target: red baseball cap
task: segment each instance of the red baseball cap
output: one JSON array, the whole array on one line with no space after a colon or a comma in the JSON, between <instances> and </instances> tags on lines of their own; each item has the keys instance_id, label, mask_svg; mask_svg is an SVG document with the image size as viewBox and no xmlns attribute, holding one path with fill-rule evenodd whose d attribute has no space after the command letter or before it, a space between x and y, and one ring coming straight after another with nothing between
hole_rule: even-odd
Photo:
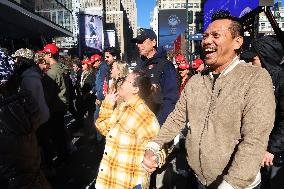
<instances>
[{"instance_id":1,"label":"red baseball cap","mask_svg":"<svg viewBox=\"0 0 284 189\"><path fill-rule=\"evenodd\" d=\"M46 53L57 54L59 52L59 48L54 44L47 44L42 51L38 51L38 53Z\"/></svg>"},{"instance_id":2,"label":"red baseball cap","mask_svg":"<svg viewBox=\"0 0 284 189\"><path fill-rule=\"evenodd\" d=\"M178 62L185 61L186 63L186 59L184 55L180 54L181 55L177 55L175 58L176 62Z\"/></svg>"},{"instance_id":3,"label":"red baseball cap","mask_svg":"<svg viewBox=\"0 0 284 189\"><path fill-rule=\"evenodd\" d=\"M189 69L189 67L190 67L188 63L183 63L179 65L178 68L178 69L183 70Z\"/></svg>"},{"instance_id":4,"label":"red baseball cap","mask_svg":"<svg viewBox=\"0 0 284 189\"><path fill-rule=\"evenodd\" d=\"M103 58L99 55L97 54L92 55L90 58L88 58L86 59L82 61L81 60L82 64L89 64L89 65L95 62L95 61L99 61Z\"/></svg>"},{"instance_id":5,"label":"red baseball cap","mask_svg":"<svg viewBox=\"0 0 284 189\"><path fill-rule=\"evenodd\" d=\"M202 63L203 65L203 61L200 59L197 59L193 60L192 64L192 68L193 68L197 69Z\"/></svg>"}]
</instances>

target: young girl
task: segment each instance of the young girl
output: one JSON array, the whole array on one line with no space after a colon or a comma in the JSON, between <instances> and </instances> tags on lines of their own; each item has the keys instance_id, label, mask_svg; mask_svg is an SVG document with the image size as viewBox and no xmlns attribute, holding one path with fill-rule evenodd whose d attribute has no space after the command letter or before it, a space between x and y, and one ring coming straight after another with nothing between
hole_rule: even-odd
<instances>
[{"instance_id":1,"label":"young girl","mask_svg":"<svg viewBox=\"0 0 284 189\"><path fill-rule=\"evenodd\" d=\"M101 161L95 187L97 189L131 189L138 185L145 188L148 183L149 174L143 169L141 164L147 142L157 135L160 127L158 122L154 114L145 103L145 100L150 93L151 87L151 82L149 77L142 73L138 72L133 72L128 75L123 82L118 91L118 93L109 93L105 98L102 104L98 119L95 124L97 128L106 138L106 143L102 161ZM114 105L119 96L123 99L123 103L122 103L114 109Z\"/></svg>"}]
</instances>

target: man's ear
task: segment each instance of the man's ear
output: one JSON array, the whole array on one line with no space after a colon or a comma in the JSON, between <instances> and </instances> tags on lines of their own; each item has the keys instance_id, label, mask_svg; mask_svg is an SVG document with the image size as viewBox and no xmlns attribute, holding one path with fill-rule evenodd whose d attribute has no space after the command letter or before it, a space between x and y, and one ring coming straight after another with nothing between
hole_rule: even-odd
<instances>
[{"instance_id":1,"label":"man's ear","mask_svg":"<svg viewBox=\"0 0 284 189\"><path fill-rule=\"evenodd\" d=\"M153 47L157 46L157 42L156 39L153 39L152 41L152 45Z\"/></svg>"},{"instance_id":2,"label":"man's ear","mask_svg":"<svg viewBox=\"0 0 284 189\"><path fill-rule=\"evenodd\" d=\"M53 54L49 53L46 55L50 58L53 56L51 55Z\"/></svg>"},{"instance_id":3,"label":"man's ear","mask_svg":"<svg viewBox=\"0 0 284 189\"><path fill-rule=\"evenodd\" d=\"M240 49L243 44L243 37L241 36L239 36L235 38L234 41L233 45L234 49L235 50L236 50Z\"/></svg>"}]
</instances>

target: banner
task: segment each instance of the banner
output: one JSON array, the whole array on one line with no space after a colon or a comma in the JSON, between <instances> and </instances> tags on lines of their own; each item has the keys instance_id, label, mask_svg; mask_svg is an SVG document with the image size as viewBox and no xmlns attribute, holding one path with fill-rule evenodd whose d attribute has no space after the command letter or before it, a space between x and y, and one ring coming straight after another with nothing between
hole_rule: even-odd
<instances>
[{"instance_id":1,"label":"banner","mask_svg":"<svg viewBox=\"0 0 284 189\"><path fill-rule=\"evenodd\" d=\"M217 0L219 1L213 0L206 0L204 6L204 30L206 30L206 29L211 22L211 17L214 12L222 9L225 10L229 10L232 15L237 17L241 17L255 8L258 7L259 3L259 0Z\"/></svg>"},{"instance_id":2,"label":"banner","mask_svg":"<svg viewBox=\"0 0 284 189\"><path fill-rule=\"evenodd\" d=\"M173 49L174 47L174 42L178 36L182 33L186 31L186 24L187 26L186 20L187 12L186 14L186 9L161 9L163 10L159 10L158 19L159 32L158 33L158 42L159 42L158 46L162 46L167 50Z\"/></svg>"},{"instance_id":3,"label":"banner","mask_svg":"<svg viewBox=\"0 0 284 189\"><path fill-rule=\"evenodd\" d=\"M177 54L181 54L182 53L181 50L181 33L176 39L174 42L174 53Z\"/></svg>"},{"instance_id":4,"label":"banner","mask_svg":"<svg viewBox=\"0 0 284 189\"><path fill-rule=\"evenodd\" d=\"M105 48L110 47L115 47L116 44L115 43L116 39L115 41L115 30L107 30L105 31L104 46Z\"/></svg>"},{"instance_id":5,"label":"banner","mask_svg":"<svg viewBox=\"0 0 284 189\"><path fill-rule=\"evenodd\" d=\"M81 45L84 47L88 47L97 49L101 51L102 51L103 47L103 25L102 18L101 16L85 14L81 14L80 17L80 35Z\"/></svg>"}]
</instances>

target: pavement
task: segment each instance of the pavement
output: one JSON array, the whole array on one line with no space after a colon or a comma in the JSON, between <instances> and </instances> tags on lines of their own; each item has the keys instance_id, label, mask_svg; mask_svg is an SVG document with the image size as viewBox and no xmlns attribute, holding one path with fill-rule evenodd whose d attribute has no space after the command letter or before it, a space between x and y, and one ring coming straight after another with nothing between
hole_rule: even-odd
<instances>
[{"instance_id":1,"label":"pavement","mask_svg":"<svg viewBox=\"0 0 284 189\"><path fill-rule=\"evenodd\" d=\"M83 131L84 135L79 137L72 136L72 127L74 120L69 112L66 116L66 128L69 133L72 140L72 152L68 160L61 163L56 166L55 169L56 174L51 177L47 177L53 189L61 189L65 188L72 189L94 189L94 185L97 174L98 167L101 160L104 149L104 142L98 142L94 136L90 129ZM283 166L273 180L271 189L284 189L284 168ZM261 189L266 189L265 187Z\"/></svg>"},{"instance_id":2,"label":"pavement","mask_svg":"<svg viewBox=\"0 0 284 189\"><path fill-rule=\"evenodd\" d=\"M47 177L47 178L53 189L61 189L65 188L72 189L90 189L95 187L91 187L92 183L94 183L94 179L96 178L98 167L101 160L104 148L104 142L97 142L96 137L92 137L95 135L91 135L90 132L85 132L84 136L78 137L72 137L72 124L74 121L70 114L67 114L65 117L67 121L66 127L72 141L72 152L70 155L69 159L55 166L55 174L51 176Z\"/></svg>"}]
</instances>

